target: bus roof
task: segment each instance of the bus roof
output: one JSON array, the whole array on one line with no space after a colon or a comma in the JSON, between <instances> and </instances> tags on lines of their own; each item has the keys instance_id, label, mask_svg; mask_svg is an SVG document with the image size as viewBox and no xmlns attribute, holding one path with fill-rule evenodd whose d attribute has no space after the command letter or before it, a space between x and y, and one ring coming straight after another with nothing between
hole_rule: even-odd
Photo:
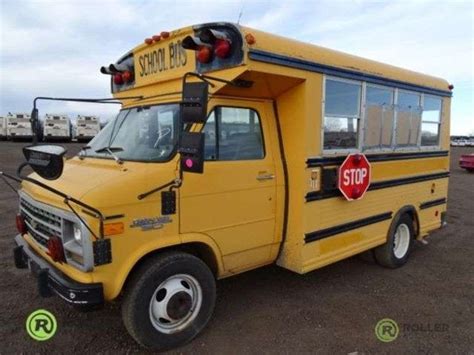
<instances>
[{"instance_id":1,"label":"bus roof","mask_svg":"<svg viewBox=\"0 0 474 355\"><path fill-rule=\"evenodd\" d=\"M228 74L226 79L230 80L244 72L258 66L258 70L265 72L265 65L275 65L350 79L358 80L381 85L395 86L401 89L414 90L445 96L451 96L450 85L446 80L371 60L315 45L298 41L231 23L218 22L191 26L154 36L136 47L110 66L101 68L102 73L112 75L111 82L112 91L116 97L127 96L126 92L133 94L138 94L137 88L159 83L180 80L186 72L195 71L203 73L226 69ZM214 59L209 63L198 63L192 51L183 47L187 37L194 38L209 29L226 32L232 39L231 55L225 60ZM114 83L114 71L121 66L133 71L130 82ZM106 70L114 66L112 72ZM225 75L224 70L218 75Z\"/></svg>"},{"instance_id":2,"label":"bus roof","mask_svg":"<svg viewBox=\"0 0 474 355\"><path fill-rule=\"evenodd\" d=\"M407 83L440 90L449 94L449 84L446 80L383 63L334 50L312 44L306 43L261 31L241 26L241 30L244 35L251 34L255 39L255 43L249 50L249 56L251 60L262 61L301 69L347 77L348 78L361 79L365 77L374 81L381 79L379 83L383 84L384 79L401 83Z\"/></svg>"}]
</instances>

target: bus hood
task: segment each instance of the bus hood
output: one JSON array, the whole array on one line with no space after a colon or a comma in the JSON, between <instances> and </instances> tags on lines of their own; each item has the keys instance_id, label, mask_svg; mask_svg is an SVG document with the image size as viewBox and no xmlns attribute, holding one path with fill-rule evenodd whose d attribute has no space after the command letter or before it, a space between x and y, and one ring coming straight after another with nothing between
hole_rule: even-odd
<instances>
[{"instance_id":1,"label":"bus hood","mask_svg":"<svg viewBox=\"0 0 474 355\"><path fill-rule=\"evenodd\" d=\"M149 164L137 162L126 162L122 165L117 164L114 160L89 158L82 160L74 158L66 161L63 173L59 179L51 181L43 179L36 174L29 175L33 178L49 186L100 210L120 205L125 205L138 202L137 196L163 183L168 182L174 178L173 169L168 169L166 164ZM35 199L65 210L64 198L30 182L25 181L22 183L23 191Z\"/></svg>"}]
</instances>

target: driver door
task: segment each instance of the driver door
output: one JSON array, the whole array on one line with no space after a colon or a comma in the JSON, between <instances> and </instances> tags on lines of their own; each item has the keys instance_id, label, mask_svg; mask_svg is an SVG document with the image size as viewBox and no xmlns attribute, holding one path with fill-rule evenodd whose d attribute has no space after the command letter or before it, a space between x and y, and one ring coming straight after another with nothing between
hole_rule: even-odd
<instances>
[{"instance_id":1,"label":"driver door","mask_svg":"<svg viewBox=\"0 0 474 355\"><path fill-rule=\"evenodd\" d=\"M181 233L199 232L208 235L220 248L226 272L236 272L268 263L274 260L272 253L277 238L275 231L276 201L276 177L277 173L272 149L271 138L273 131L273 121L266 115L264 103L250 103L243 101L221 102L213 100L216 104L211 110L203 130L205 134L205 162L203 174L193 174L185 173L184 182L180 192L180 227Z\"/></svg>"}]
</instances>

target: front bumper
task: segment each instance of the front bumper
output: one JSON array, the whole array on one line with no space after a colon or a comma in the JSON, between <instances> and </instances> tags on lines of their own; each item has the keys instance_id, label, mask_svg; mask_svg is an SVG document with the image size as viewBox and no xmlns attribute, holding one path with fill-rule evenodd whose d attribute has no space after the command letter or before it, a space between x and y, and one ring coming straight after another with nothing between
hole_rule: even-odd
<instances>
[{"instance_id":1,"label":"front bumper","mask_svg":"<svg viewBox=\"0 0 474 355\"><path fill-rule=\"evenodd\" d=\"M103 287L101 283L95 283L85 284L77 282L73 280L47 262L32 249L21 235L16 235L15 240L16 246L13 251L15 266L18 268L29 268L33 275L37 278L38 284L38 292L43 297L48 297L53 295L54 293L67 302L76 306L98 306L104 304Z\"/></svg>"}]
</instances>

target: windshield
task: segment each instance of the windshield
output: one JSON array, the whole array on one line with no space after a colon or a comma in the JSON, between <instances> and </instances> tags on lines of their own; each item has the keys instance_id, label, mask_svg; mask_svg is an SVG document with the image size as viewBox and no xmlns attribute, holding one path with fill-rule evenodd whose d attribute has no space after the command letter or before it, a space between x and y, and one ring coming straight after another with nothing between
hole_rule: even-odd
<instances>
[{"instance_id":1,"label":"windshield","mask_svg":"<svg viewBox=\"0 0 474 355\"><path fill-rule=\"evenodd\" d=\"M168 160L174 152L178 137L178 126L179 104L166 104L160 105L143 107L121 110L119 114L105 126L80 154L83 157L96 157L113 159L111 152L121 160L158 162Z\"/></svg>"}]
</instances>

